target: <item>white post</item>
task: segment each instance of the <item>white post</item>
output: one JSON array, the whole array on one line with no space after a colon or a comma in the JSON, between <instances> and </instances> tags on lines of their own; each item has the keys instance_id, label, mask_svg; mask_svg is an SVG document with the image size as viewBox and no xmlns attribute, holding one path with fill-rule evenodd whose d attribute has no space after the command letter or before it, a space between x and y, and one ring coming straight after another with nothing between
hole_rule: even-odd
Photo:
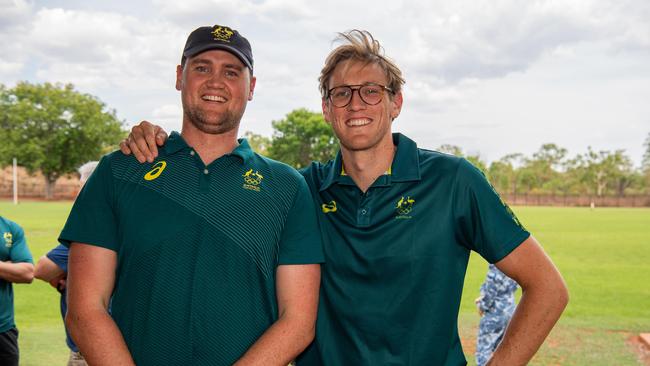
<instances>
[{"instance_id":1,"label":"white post","mask_svg":"<svg viewBox=\"0 0 650 366\"><path fill-rule=\"evenodd\" d=\"M18 202L18 191L17 170L17 159L13 157L13 201L15 206Z\"/></svg>"}]
</instances>

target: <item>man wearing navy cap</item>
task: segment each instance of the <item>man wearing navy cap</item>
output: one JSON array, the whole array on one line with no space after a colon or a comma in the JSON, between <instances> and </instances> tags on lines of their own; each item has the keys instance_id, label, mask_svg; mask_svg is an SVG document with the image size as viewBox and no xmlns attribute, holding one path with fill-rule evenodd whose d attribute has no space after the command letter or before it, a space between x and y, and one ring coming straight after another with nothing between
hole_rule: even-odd
<instances>
[{"instance_id":1,"label":"man wearing navy cap","mask_svg":"<svg viewBox=\"0 0 650 366\"><path fill-rule=\"evenodd\" d=\"M502 341L486 365L524 365L528 363L553 327L568 302L568 292L561 275L536 239L522 226L518 219L487 181L483 174L464 159L419 148L414 141L401 134L392 132L392 123L401 114L403 77L400 68L384 55L381 45L369 32L354 30L340 34L343 42L328 55L319 78L323 116L339 139L340 150L335 159L323 164L316 162L302 170L317 207L326 263L323 267L316 340L298 361L299 366L342 365L436 365L455 366L467 364L458 332L458 316L464 279L470 254L473 250L520 284L522 296ZM121 146L125 153L134 152L142 162L156 156L155 144L164 142L165 133L159 127L143 122Z\"/></svg>"},{"instance_id":2,"label":"man wearing navy cap","mask_svg":"<svg viewBox=\"0 0 650 366\"><path fill-rule=\"evenodd\" d=\"M320 268L323 256L313 202L303 177L291 167L253 153L245 139L237 140L238 127L248 101L252 100L255 83L250 43L235 30L223 25L197 28L188 38L177 73L176 87L181 93L184 114L181 134L173 132L155 162L140 165L135 158L116 153L105 155L79 195L59 239L65 245L70 246L67 324L84 357L93 365L286 365L310 343L314 336ZM106 311L111 301L111 315Z\"/></svg>"}]
</instances>

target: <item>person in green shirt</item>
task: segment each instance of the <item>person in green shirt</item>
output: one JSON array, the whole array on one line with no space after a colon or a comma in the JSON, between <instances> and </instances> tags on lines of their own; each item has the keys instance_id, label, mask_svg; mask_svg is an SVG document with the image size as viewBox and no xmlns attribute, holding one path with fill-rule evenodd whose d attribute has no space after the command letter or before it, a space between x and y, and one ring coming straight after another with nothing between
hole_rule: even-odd
<instances>
[{"instance_id":1,"label":"person in green shirt","mask_svg":"<svg viewBox=\"0 0 650 366\"><path fill-rule=\"evenodd\" d=\"M15 366L19 364L18 330L14 321L14 310L13 283L31 283L34 276L34 270L33 259L26 242L24 231L17 223L0 216L0 232L2 236L0 240L0 365Z\"/></svg>"},{"instance_id":2,"label":"person in green shirt","mask_svg":"<svg viewBox=\"0 0 650 366\"><path fill-rule=\"evenodd\" d=\"M315 162L302 171L317 206L326 262L322 267L322 281L315 343L297 360L299 365L466 365L457 327L457 321L463 284L470 252L475 251L519 283L524 293L503 339L488 365L524 365L531 359L559 318L568 301L568 291L560 274L535 238L526 230L481 173L465 159L418 148L414 141L399 133L392 133L392 123L401 113L403 76L397 65L385 56L379 42L366 31L353 30L340 35L344 43L329 54L319 77L323 115L340 141L340 151L334 160L323 164ZM122 152L135 154L141 162L153 159L167 136L160 127L144 122L132 129L130 137L121 144Z\"/></svg>"},{"instance_id":3,"label":"person in green shirt","mask_svg":"<svg viewBox=\"0 0 650 366\"><path fill-rule=\"evenodd\" d=\"M199 27L189 35L176 74L176 89L180 91L184 114L181 133L174 132L156 160L149 164L140 164L132 157L115 152L103 157L77 198L59 238L60 243L70 247L67 284L68 306L66 321L73 339L89 365L286 365L307 347L314 337L321 264L323 257L315 209L304 178L293 168L254 153L245 140L236 138L239 125L248 101L252 100L255 83L251 45L239 32L225 25Z\"/></svg>"}]
</instances>

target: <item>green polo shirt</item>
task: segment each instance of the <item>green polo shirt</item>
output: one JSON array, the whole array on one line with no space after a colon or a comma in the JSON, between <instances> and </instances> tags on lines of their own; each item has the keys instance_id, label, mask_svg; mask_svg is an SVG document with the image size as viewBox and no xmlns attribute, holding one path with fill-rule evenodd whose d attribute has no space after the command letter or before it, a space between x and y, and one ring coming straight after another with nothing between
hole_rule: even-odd
<instances>
[{"instance_id":1,"label":"green polo shirt","mask_svg":"<svg viewBox=\"0 0 650 366\"><path fill-rule=\"evenodd\" d=\"M340 152L335 160L326 164L314 163L303 171L316 203L320 208L319 218L326 262L322 267L322 279L316 342L303 356L299 365L466 365L457 328L457 319L464 279L470 251L476 251L491 263L499 261L526 239L529 235L479 171L464 159L437 152L418 149L413 141L400 134L394 134L393 139L397 149L390 171L379 177L364 194L343 171Z\"/></svg>"},{"instance_id":2,"label":"green polo shirt","mask_svg":"<svg viewBox=\"0 0 650 366\"><path fill-rule=\"evenodd\" d=\"M23 229L16 223L0 216L0 233L2 236L0 239L0 261L6 262L19 263L24 262L29 263L33 263L33 259L26 242ZM0 334L15 327L14 316L14 307L12 283L0 278Z\"/></svg>"},{"instance_id":3,"label":"green polo shirt","mask_svg":"<svg viewBox=\"0 0 650 366\"><path fill-rule=\"evenodd\" d=\"M117 252L116 280L112 298L111 313L137 365L230 365L240 357L278 317L275 284L276 269L279 265L321 263L323 258L315 208L303 177L291 167L255 154L244 140L230 153L205 166L196 152L176 132L172 134L154 163L140 165L134 157L115 152L104 157L78 197L59 239L65 245L78 241L106 248Z\"/></svg>"}]
</instances>

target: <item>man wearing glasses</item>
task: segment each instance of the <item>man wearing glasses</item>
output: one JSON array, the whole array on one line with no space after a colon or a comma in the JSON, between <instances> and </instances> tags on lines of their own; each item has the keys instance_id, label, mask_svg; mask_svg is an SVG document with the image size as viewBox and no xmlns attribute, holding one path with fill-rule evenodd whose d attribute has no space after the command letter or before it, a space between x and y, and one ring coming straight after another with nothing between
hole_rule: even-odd
<instances>
[{"instance_id":1,"label":"man wearing glasses","mask_svg":"<svg viewBox=\"0 0 650 366\"><path fill-rule=\"evenodd\" d=\"M523 227L480 172L464 159L418 148L414 142L402 134L391 132L391 123L400 114L403 98L401 90L404 81L399 68L384 56L381 46L369 33L355 30L341 35L345 43L331 52L319 77L323 114L340 141L340 152L334 160L324 164L315 162L303 171L318 209L326 262L323 266L316 340L299 361L299 365L466 365L457 327L457 320L465 272L471 249L521 284L524 293L503 340L490 361L495 365L522 365L527 363L541 345L567 304L568 294L563 279L540 245ZM120 144L124 153L134 152L141 161L156 155L155 140L160 143L165 137L156 126L145 123L133 129L131 139Z\"/></svg>"}]
</instances>

